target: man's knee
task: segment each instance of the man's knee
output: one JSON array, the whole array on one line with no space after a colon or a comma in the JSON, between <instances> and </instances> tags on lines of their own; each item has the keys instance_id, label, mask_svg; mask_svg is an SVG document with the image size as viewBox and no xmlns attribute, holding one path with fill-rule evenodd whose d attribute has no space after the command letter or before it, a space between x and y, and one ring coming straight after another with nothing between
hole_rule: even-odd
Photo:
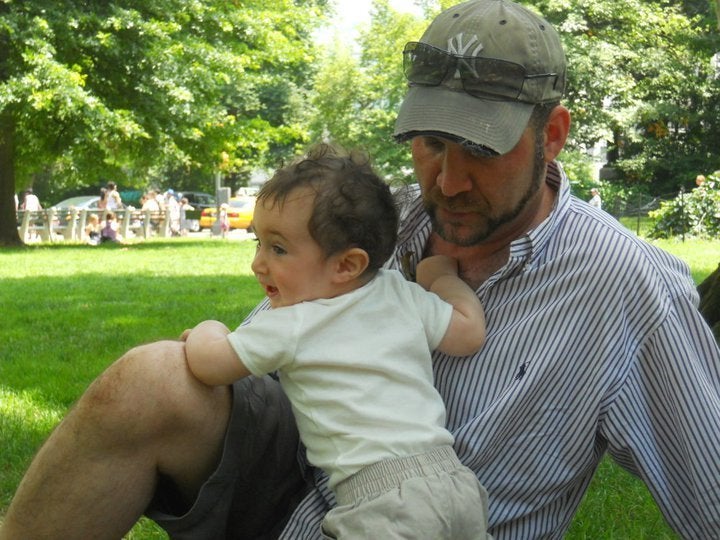
<instances>
[{"instance_id":1,"label":"man's knee","mask_svg":"<svg viewBox=\"0 0 720 540\"><path fill-rule=\"evenodd\" d=\"M78 413L87 418L102 422L115 429L126 424L131 433L161 434L168 430L184 429L195 422L209 410L229 410L229 392L225 388L214 389L199 383L192 375L186 365L183 341L160 341L133 348L109 367L93 382L77 405Z\"/></svg>"}]
</instances>

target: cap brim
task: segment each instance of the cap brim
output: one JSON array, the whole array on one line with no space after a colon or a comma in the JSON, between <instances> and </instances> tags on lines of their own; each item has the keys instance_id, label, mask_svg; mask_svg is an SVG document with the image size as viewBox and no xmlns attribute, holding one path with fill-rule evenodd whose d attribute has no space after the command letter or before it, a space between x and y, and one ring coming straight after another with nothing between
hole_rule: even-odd
<instances>
[{"instance_id":1,"label":"cap brim","mask_svg":"<svg viewBox=\"0 0 720 540\"><path fill-rule=\"evenodd\" d=\"M527 125L534 108L533 104L514 101L502 101L486 100L474 97L464 92L454 91L442 86L432 87L422 87L416 86L409 89L399 111L395 126L394 135L398 137L411 132L437 132L449 134L489 148L503 155L515 147Z\"/></svg>"}]
</instances>

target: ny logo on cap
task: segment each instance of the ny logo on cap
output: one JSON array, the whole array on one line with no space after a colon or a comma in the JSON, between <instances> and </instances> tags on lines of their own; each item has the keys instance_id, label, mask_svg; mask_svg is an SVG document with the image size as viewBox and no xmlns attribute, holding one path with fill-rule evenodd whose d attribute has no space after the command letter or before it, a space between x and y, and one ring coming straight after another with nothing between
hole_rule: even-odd
<instances>
[{"instance_id":1,"label":"ny logo on cap","mask_svg":"<svg viewBox=\"0 0 720 540\"><path fill-rule=\"evenodd\" d=\"M479 54L484 48L483 44L478 39L476 35L473 35L471 39L466 43L464 43L464 33L460 33L448 39L447 52L458 57L474 57L479 55ZM463 62L466 66L475 76L479 76L474 66L460 59L458 63ZM454 76L455 80L461 78L460 68L457 64ZM474 45L474 49L470 50Z\"/></svg>"}]
</instances>

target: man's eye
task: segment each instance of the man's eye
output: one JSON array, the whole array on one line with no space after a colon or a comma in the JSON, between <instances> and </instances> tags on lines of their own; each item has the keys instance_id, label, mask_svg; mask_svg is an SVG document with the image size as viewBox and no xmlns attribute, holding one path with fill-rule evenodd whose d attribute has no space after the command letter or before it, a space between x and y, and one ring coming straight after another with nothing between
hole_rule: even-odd
<instances>
[{"instance_id":1,"label":"man's eye","mask_svg":"<svg viewBox=\"0 0 720 540\"><path fill-rule=\"evenodd\" d=\"M441 140L437 138L433 137L424 137L424 145L428 148L434 151L442 151L445 147L445 143Z\"/></svg>"}]
</instances>

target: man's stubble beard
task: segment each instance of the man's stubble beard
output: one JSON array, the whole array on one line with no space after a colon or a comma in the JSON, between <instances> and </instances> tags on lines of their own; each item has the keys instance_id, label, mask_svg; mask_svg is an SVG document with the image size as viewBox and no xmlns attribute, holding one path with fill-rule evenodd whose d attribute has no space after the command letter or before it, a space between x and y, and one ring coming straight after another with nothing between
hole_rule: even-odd
<instances>
[{"instance_id":1,"label":"man's stubble beard","mask_svg":"<svg viewBox=\"0 0 720 540\"><path fill-rule=\"evenodd\" d=\"M445 225L437 219L437 203L429 198L424 199L425 210L429 215L433 229L443 240L462 247L468 247L479 244L491 237L495 231L505 224L510 223L520 215L528 203L537 193L541 186L545 176L544 150L542 137L536 137L532 178L530 185L514 208L497 217L489 217L485 223L483 228L477 227L467 235L456 234L452 224ZM462 195L453 199L445 199L449 208L457 207L464 208L470 207L467 200Z\"/></svg>"}]
</instances>

